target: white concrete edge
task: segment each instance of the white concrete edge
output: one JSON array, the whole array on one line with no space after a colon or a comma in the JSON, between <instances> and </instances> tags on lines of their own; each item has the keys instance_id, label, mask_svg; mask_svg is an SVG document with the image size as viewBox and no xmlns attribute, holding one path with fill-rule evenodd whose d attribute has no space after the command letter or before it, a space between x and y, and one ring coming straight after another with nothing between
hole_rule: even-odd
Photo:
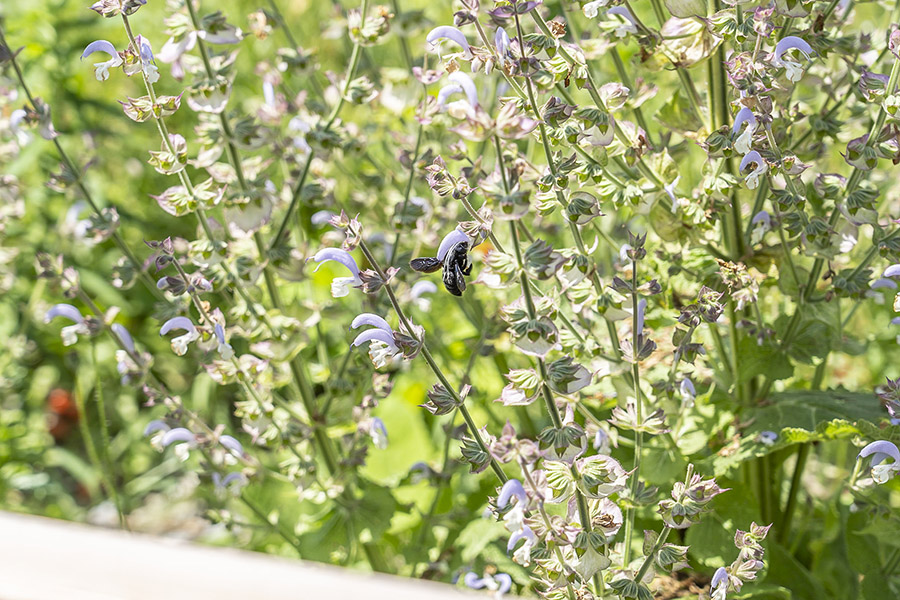
<instances>
[{"instance_id":1,"label":"white concrete edge","mask_svg":"<svg viewBox=\"0 0 900 600\"><path fill-rule=\"evenodd\" d=\"M297 561L234 549L205 547L186 542L94 527L46 518L0 512L0 600L197 600L211 598L218 600L320 599L403 600L459 600L473 596L449 585L386 575L362 573L325 565ZM491 595L474 594L477 599Z\"/></svg>"}]
</instances>

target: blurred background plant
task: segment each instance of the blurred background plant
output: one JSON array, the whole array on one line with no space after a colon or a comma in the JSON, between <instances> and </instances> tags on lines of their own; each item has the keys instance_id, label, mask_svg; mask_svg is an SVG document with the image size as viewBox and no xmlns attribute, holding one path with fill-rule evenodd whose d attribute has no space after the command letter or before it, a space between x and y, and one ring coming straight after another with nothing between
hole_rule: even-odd
<instances>
[{"instance_id":1,"label":"blurred background plant","mask_svg":"<svg viewBox=\"0 0 900 600\"><path fill-rule=\"evenodd\" d=\"M528 452L499 467L508 419L524 443L561 424L537 394L554 394L579 439L631 469L636 439L625 414L636 376L650 407L665 409L665 426L649 428L640 471L619 494L628 538L657 563L650 567L636 550L602 546L621 568L593 591L625 579L648 584L661 599L727 590L755 598L885 598L897 592L899 481L850 490L847 481L867 476L854 447L876 439L900 441L900 427L888 423L898 330L891 326L891 292L853 279L869 244L853 251L860 230L882 234L899 206L888 147L871 176L882 195L875 218L845 215L853 227L817 227L857 182L797 175L811 162L815 174L846 173L870 156L873 144L853 145L889 84L856 65L887 73L891 64L884 14L897 18L894 3L797 2L762 15L754 3L737 5L746 16L728 21L729 5L665 2L666 12L710 20L668 19L648 28L660 3L631 5L639 20L595 2L518 3L529 51L541 57L531 77L567 184L547 180L544 140L529 117L526 77L499 64L478 82L480 101L492 119L518 87L525 99L508 100L511 135L478 137L481 123L456 102L439 115L428 73L409 69L494 61L503 43L458 58L453 41L445 41L443 64L423 41L433 26L457 24L477 43L469 15L507 26L510 61L524 52L507 2L438 6L411 0L380 7L363 3L364 28L354 6L325 2L208 2L198 8L213 64L192 43L182 58L173 48L193 27L182 2L98 2L96 13L82 3L41 1L0 6L4 38L35 100L27 99L9 55L0 57L0 329L7 341L0 353L0 490L3 508L444 581L458 580L477 588L533 590L532 567L507 552L509 535L494 497L505 477L522 480ZM769 89L741 88L742 96L769 92L783 108L753 105L758 169L765 158L787 191L794 177L801 192L780 202L763 230L757 217L770 182L748 192L737 167L736 92L724 104L699 97L726 86L715 34L756 55L752 14L768 48L789 34L819 41L806 72ZM603 285L557 292L562 257L527 244L526 271L550 296L535 300L560 330L565 353L588 365L590 386L567 393L576 373L550 387L551 373L527 381L528 368L545 369L541 350L518 353L499 313L519 293L498 292L495 279L514 280L513 248L530 230L560 249L573 242L561 212L582 227L589 248L567 248L565 258ZM524 227L494 220L490 238L473 253L474 273L461 299L436 286L415 293L409 259L437 255L438 242L462 220L477 243L489 230L466 206L469 183L493 210L525 204ZM427 331L427 346L402 317L393 336L398 354L374 370L364 351L352 351L347 327L359 312L385 316L398 305L380 292L389 266L403 267L395 279L406 315ZM531 12L566 17L597 83L625 83L600 89L611 110L567 132L566 102L597 100L582 89L585 73L567 66ZM730 491L714 498L704 519L666 539L639 533L661 530L655 506L694 469ZM225 73L226 123L208 106L128 119L119 103L148 93L179 98L184 88L161 58L208 79L184 98L216 103L216 70ZM324 246L357 249L361 269L374 269L373 293L332 298L331 278L346 275L341 266L303 267ZM174 197L164 195L186 175L228 191L206 206L215 220L177 218ZM86 339L67 346L46 312L62 302L119 312L85 324ZM757 543L767 550L766 568L744 591L712 578L717 569L756 552ZM184 169L147 166L147 151L160 149L161 126L186 137L192 164ZM159 327L193 305L200 347L178 357ZM110 40L132 71L99 82L84 49L95 40ZM594 143L609 115L644 126L648 144ZM634 285L645 282L647 338L656 342L632 374L628 353L641 354ZM154 84L145 58L125 51L136 34L150 41L160 77ZM739 235L717 244L734 197L743 199ZM589 574L561 568L572 594L588 594ZM492 465L472 440L471 423L489 428ZM814 296L798 285L798 276L819 279L827 262L830 281ZM116 210L117 230L92 221L91 204ZM265 276L249 231L260 228L269 242ZM216 46L235 31L206 12L215 9L243 33L239 44ZM41 137L48 117L15 112L48 106L57 138ZM569 513L547 505L555 524L576 522L575 490ZM235 250L222 263L202 230L204 221L214 239ZM148 287L130 270L123 246L147 268ZM519 502L542 512L541 480ZM875 278L899 253L888 245L872 266ZM670 575L679 561L672 544L686 545L689 570ZM566 560L584 567L584 546L572 540ZM230 358L212 323L221 324L240 360ZM698 46L659 49L659 40L696 39ZM531 556L552 573L549 542ZM780 154L774 140L796 153L797 171ZM139 342L130 354L113 321ZM842 236L851 246L829 255L823 249ZM557 192L574 208L551 214ZM740 87L739 66L731 65L726 85ZM179 442L200 452L158 451ZM728 296L698 298L702 285ZM607 518L598 495L588 509ZM751 523L773 524L772 534L751 529ZM437 391L432 366L447 375ZM510 182L533 193L514 198ZM605 594L641 594L622 585ZM463 419L454 410L466 387ZM349 66L366 80L343 77ZM608 337L618 326L622 347Z\"/></svg>"}]
</instances>

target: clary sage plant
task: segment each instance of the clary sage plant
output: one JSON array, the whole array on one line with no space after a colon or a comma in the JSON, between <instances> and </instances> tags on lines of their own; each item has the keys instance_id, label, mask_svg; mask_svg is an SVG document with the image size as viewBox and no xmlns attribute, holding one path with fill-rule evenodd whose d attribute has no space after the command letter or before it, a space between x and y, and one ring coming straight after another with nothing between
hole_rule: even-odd
<instances>
[{"instance_id":1,"label":"clary sage plant","mask_svg":"<svg viewBox=\"0 0 900 600\"><path fill-rule=\"evenodd\" d=\"M502 0L319 6L245 2L223 6L207 1L102 0L85 9L80 28L91 40L65 63L95 77L83 82L122 129L155 141L142 153L122 157L130 145L98 134L106 151L86 150L68 116L78 105L50 104L32 91L28 30L4 28L0 44L0 157L15 167L17 153L36 146L61 163L47 185L70 202L60 232L78 244L78 262L64 250L26 255L35 239L22 229L31 194L12 168L2 179L4 290L22 281L41 282L27 308L39 331L59 333L72 370L88 368L97 376L78 396L82 442L123 527L133 526L143 492L111 458L134 445L156 449L143 468L179 461L168 473L196 473L206 518L231 530L234 544L397 574L446 581L501 597L508 593L556 598L888 598L897 595L900 571L900 386L894 376L898 326L900 266L900 111L900 1ZM103 190L129 182L91 180L89 173L128 160L130 173L151 174L152 193L129 194L127 206L110 205ZM115 250L118 259L104 271L116 293L98 297L80 271L87 253ZM3 359L18 369L2 383L14 403L29 376L23 352ZM110 395L141 398L133 432L110 405ZM129 222L137 204L164 227ZM149 312L130 314L127 305L151 297ZM213 382L208 401L198 402L198 382ZM311 28L304 15L332 15Z\"/></svg>"}]
</instances>

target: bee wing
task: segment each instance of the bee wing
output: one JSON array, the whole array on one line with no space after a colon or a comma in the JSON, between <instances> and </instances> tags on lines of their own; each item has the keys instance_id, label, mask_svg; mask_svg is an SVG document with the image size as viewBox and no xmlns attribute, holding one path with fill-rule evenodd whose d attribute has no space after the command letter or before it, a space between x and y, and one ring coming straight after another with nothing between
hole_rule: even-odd
<instances>
[{"instance_id":1,"label":"bee wing","mask_svg":"<svg viewBox=\"0 0 900 600\"><path fill-rule=\"evenodd\" d=\"M413 270L424 273L433 273L440 269L442 265L441 261L434 257L422 257L412 259L409 264Z\"/></svg>"}]
</instances>

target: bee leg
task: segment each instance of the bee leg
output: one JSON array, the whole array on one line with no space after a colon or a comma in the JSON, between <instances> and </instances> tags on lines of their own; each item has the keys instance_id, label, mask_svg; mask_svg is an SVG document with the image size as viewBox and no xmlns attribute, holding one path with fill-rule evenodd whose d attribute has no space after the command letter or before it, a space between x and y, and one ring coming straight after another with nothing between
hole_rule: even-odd
<instances>
[{"instance_id":1,"label":"bee leg","mask_svg":"<svg viewBox=\"0 0 900 600\"><path fill-rule=\"evenodd\" d=\"M461 296L462 294L459 288L457 278L455 273L458 269L456 267L451 265L444 269L443 276L443 283L448 292L456 296Z\"/></svg>"},{"instance_id":2,"label":"bee leg","mask_svg":"<svg viewBox=\"0 0 900 600\"><path fill-rule=\"evenodd\" d=\"M459 292L460 297L465 290L467 286L464 276L464 271L458 267L456 267L455 270L456 283L460 293ZM471 266L468 270L471 271Z\"/></svg>"}]
</instances>

